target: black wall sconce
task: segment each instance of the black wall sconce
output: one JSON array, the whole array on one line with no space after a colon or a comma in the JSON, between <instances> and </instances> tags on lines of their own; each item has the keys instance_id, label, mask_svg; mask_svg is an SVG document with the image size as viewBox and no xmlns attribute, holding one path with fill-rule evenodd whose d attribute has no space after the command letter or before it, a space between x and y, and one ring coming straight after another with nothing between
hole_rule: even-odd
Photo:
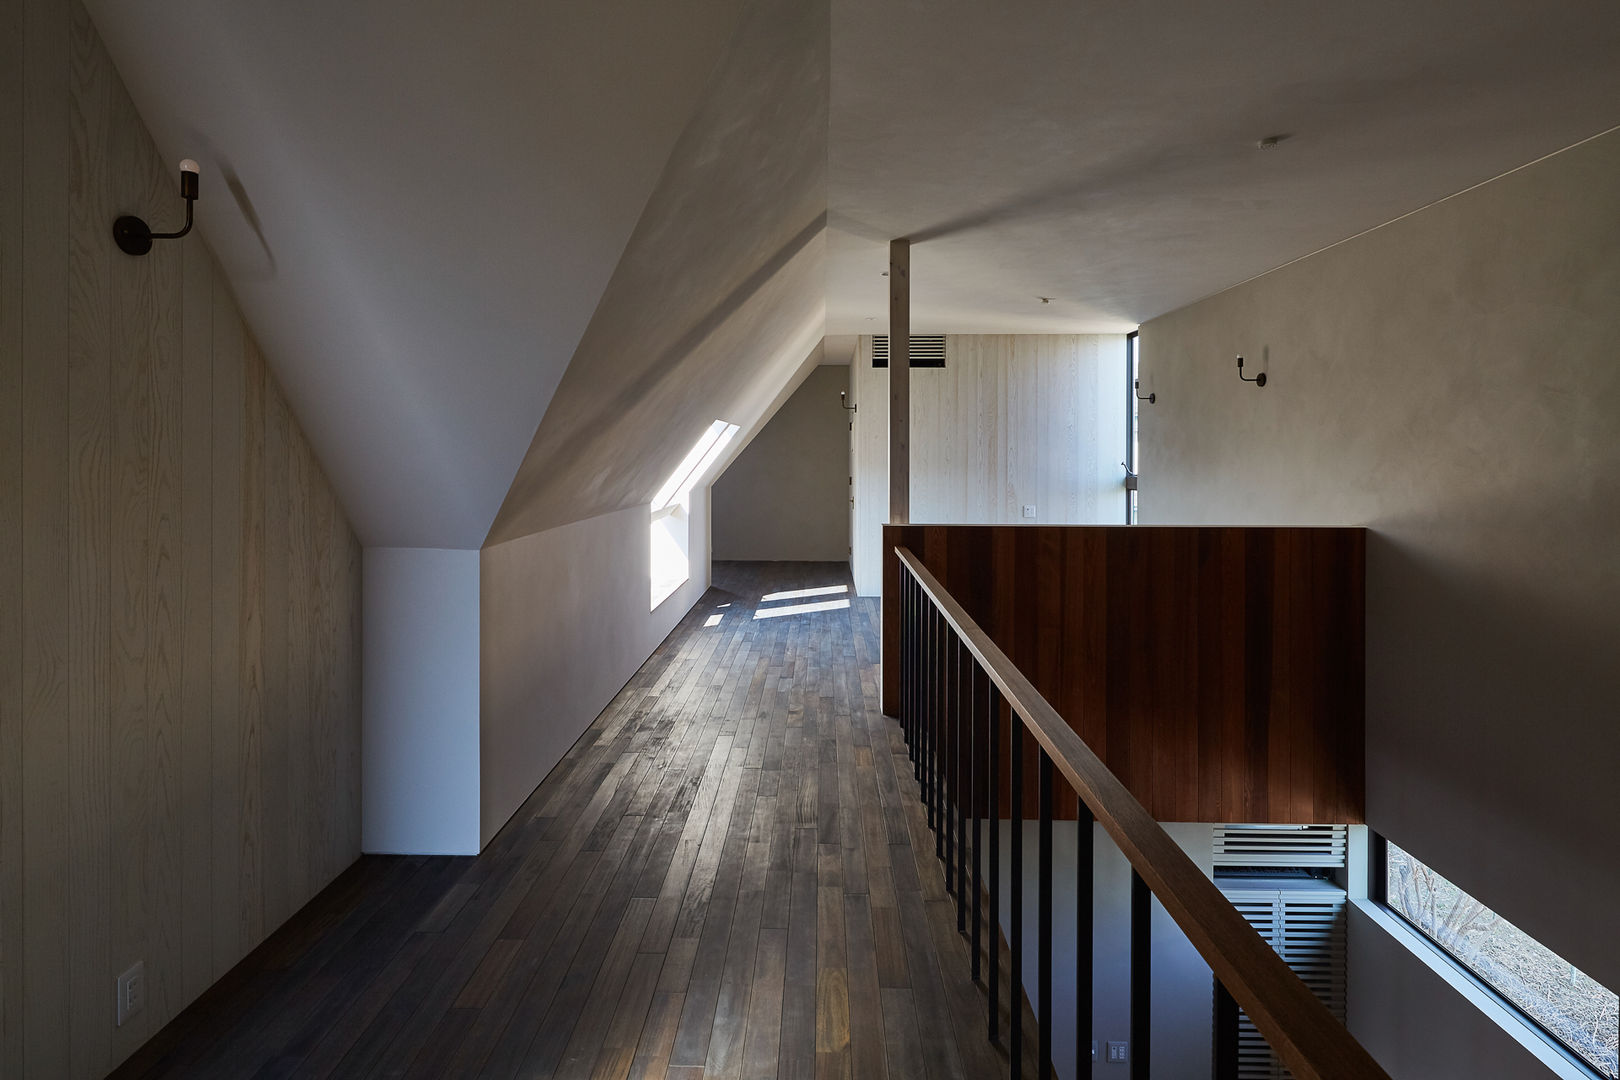
<instances>
[{"instance_id":1,"label":"black wall sconce","mask_svg":"<svg viewBox=\"0 0 1620 1080\"><path fill-rule=\"evenodd\" d=\"M1240 354L1237 358L1237 363L1238 373L1242 381L1254 383L1259 388L1265 388L1267 381L1267 376L1264 371L1252 378L1243 375L1244 359Z\"/></svg>"},{"instance_id":2,"label":"black wall sconce","mask_svg":"<svg viewBox=\"0 0 1620 1080\"><path fill-rule=\"evenodd\" d=\"M1156 392L1150 392L1150 394L1145 396L1139 393L1140 385L1140 380L1133 380L1133 388L1137 400L1145 400L1151 405L1156 404Z\"/></svg>"},{"instance_id":3,"label":"black wall sconce","mask_svg":"<svg viewBox=\"0 0 1620 1080\"><path fill-rule=\"evenodd\" d=\"M132 256L142 256L149 252L154 240L179 239L190 233L193 222L193 205L198 196L199 167L196 161L187 158L179 163L181 196L186 202L186 217L184 227L177 232L163 233L153 233L145 220L131 215L120 216L114 223L113 235L118 248Z\"/></svg>"},{"instance_id":4,"label":"black wall sconce","mask_svg":"<svg viewBox=\"0 0 1620 1080\"><path fill-rule=\"evenodd\" d=\"M842 407L849 412L856 412L858 409L858 404L854 405L847 404L847 391L840 391L840 398Z\"/></svg>"}]
</instances>

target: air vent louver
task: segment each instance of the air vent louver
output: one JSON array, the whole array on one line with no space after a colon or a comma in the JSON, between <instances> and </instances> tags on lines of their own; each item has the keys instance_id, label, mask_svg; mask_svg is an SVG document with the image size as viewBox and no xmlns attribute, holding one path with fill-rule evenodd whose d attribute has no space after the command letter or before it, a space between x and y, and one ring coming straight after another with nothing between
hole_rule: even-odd
<instances>
[{"instance_id":1,"label":"air vent louver","mask_svg":"<svg viewBox=\"0 0 1620 1080\"><path fill-rule=\"evenodd\" d=\"M910 339L910 349L909 366L913 368L944 368L946 357L946 339L944 335L913 335ZM878 335L873 338L873 368L888 368L890 340L889 335Z\"/></svg>"},{"instance_id":2,"label":"air vent louver","mask_svg":"<svg viewBox=\"0 0 1620 1080\"><path fill-rule=\"evenodd\" d=\"M1343 867L1346 861L1347 825L1216 825L1214 836L1214 865L1252 867Z\"/></svg>"},{"instance_id":3,"label":"air vent louver","mask_svg":"<svg viewBox=\"0 0 1620 1080\"><path fill-rule=\"evenodd\" d=\"M1222 891L1249 923L1268 942L1342 1023L1345 1018L1346 961L1345 956L1346 896L1340 889L1324 886L1311 889L1253 889L1223 886ZM1268 1043L1241 1009L1238 1016L1238 1080L1289 1080L1292 1075L1275 1056Z\"/></svg>"}]
</instances>

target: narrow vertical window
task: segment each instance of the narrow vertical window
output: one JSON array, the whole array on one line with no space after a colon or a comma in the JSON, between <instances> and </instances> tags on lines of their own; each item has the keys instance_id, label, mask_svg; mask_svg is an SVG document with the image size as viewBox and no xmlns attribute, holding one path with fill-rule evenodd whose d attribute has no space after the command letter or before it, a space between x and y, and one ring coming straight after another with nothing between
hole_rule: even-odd
<instances>
[{"instance_id":1,"label":"narrow vertical window","mask_svg":"<svg viewBox=\"0 0 1620 1080\"><path fill-rule=\"evenodd\" d=\"M1136 386L1139 375L1139 333L1134 331L1126 335L1127 398L1126 427L1126 524L1137 525L1137 480L1139 465L1139 403Z\"/></svg>"}]
</instances>

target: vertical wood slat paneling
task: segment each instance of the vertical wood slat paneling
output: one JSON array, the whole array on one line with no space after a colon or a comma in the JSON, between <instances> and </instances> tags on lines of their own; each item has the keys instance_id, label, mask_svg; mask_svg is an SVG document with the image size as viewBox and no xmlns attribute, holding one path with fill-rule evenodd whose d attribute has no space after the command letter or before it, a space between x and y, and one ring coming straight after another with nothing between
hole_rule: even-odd
<instances>
[{"instance_id":1,"label":"vertical wood slat paneling","mask_svg":"<svg viewBox=\"0 0 1620 1080\"><path fill-rule=\"evenodd\" d=\"M201 238L160 245L134 260L113 247L109 224L122 211L166 226L180 210L173 166L161 160L78 0L26 0L0 10L0 1076L100 1077L216 979L358 854L358 545ZM114 978L134 960L146 962L147 1009L120 1028L114 1025ZM321 772L321 813L290 814L291 774ZM309 728L311 667L320 664L322 726ZM324 625L303 627L304 651L294 660L294 620L319 613ZM296 715L303 714L302 770L289 759ZM319 518L326 567L317 567L307 523Z\"/></svg>"},{"instance_id":2,"label":"vertical wood slat paneling","mask_svg":"<svg viewBox=\"0 0 1620 1080\"><path fill-rule=\"evenodd\" d=\"M306 895L308 890L311 844L315 832L310 817L312 757L310 739L309 675L313 629L310 617L310 601L313 580L309 528L312 457L306 440L294 427L290 429L286 468L288 479L288 559L287 672L285 725L288 763L287 825L288 887L291 895Z\"/></svg>"},{"instance_id":3,"label":"vertical wood slat paneling","mask_svg":"<svg viewBox=\"0 0 1620 1080\"><path fill-rule=\"evenodd\" d=\"M21 187L22 310L20 479L21 483L21 742L22 920L22 1038L24 1075L65 1075L69 1067L69 1043L61 1021L70 1013L68 892L69 730L67 720L68 615L67 454L68 248L70 140L70 8L53 0L25 0L23 42L24 169Z\"/></svg>"},{"instance_id":4,"label":"vertical wood slat paneling","mask_svg":"<svg viewBox=\"0 0 1620 1080\"><path fill-rule=\"evenodd\" d=\"M22 616L20 604L22 571L22 423L23 199L0 197L0 1075L22 1076L23 1051L22 906ZM0 192L21 192L23 185L24 18L22 4L0 4Z\"/></svg>"},{"instance_id":5,"label":"vertical wood slat paneling","mask_svg":"<svg viewBox=\"0 0 1620 1080\"><path fill-rule=\"evenodd\" d=\"M263 628L263 709L265 717L285 717L288 713L287 687L288 559L288 414L285 402L271 388L264 394L263 409ZM288 725L267 723L263 726L261 768L263 780L262 839L264 922L269 928L278 925L292 912L288 890Z\"/></svg>"},{"instance_id":6,"label":"vertical wood slat paneling","mask_svg":"<svg viewBox=\"0 0 1620 1080\"><path fill-rule=\"evenodd\" d=\"M99 148L106 145L111 119L110 69L84 10L74 10L71 68L72 117L69 325L79 329L70 336L68 363L69 395L69 726L71 774L69 923L78 930L71 942L70 999L73 1016L89 1015L106 1004L105 977L112 964L108 901L111 891L110 646L110 573L112 486L109 439L111 419L110 260L101 237L112 205L106 162L98 159ZM76 1073L89 1071L110 1054L110 1030L104 1025L80 1025L70 1046L71 1066Z\"/></svg>"},{"instance_id":7,"label":"vertical wood slat paneling","mask_svg":"<svg viewBox=\"0 0 1620 1080\"><path fill-rule=\"evenodd\" d=\"M172 1015L179 1009L182 974L180 930L183 831L180 775L181 703L183 666L181 618L183 607L181 566L181 471L183 399L182 247L171 243L155 250L150 257L152 310L149 322L153 405L146 450L151 459L147 565L150 582L147 690L149 765L146 792L148 837L145 882L149 922L146 940L148 1031L156 1031L152 1018ZM131 177L146 171L149 203L160 206L173 199L177 182L172 168L163 164L131 103L124 123L138 134L135 149L142 160L131 163ZM120 87L119 99L129 100Z\"/></svg>"},{"instance_id":8,"label":"vertical wood slat paneling","mask_svg":"<svg viewBox=\"0 0 1620 1080\"><path fill-rule=\"evenodd\" d=\"M211 717L212 833L212 967L216 976L229 968L229 958L242 952L240 933L240 874L243 795L240 786L240 697L241 583L242 397L244 353L242 322L226 286L216 277L213 290L213 404L212 541L211 564L213 610Z\"/></svg>"},{"instance_id":9,"label":"vertical wood slat paneling","mask_svg":"<svg viewBox=\"0 0 1620 1080\"><path fill-rule=\"evenodd\" d=\"M242 409L241 572L241 623L239 691L241 820L239 877L240 941L255 942L265 935L262 860L263 773L261 767L263 730L264 564L264 365L253 340L245 337Z\"/></svg>"},{"instance_id":10,"label":"vertical wood slat paneling","mask_svg":"<svg viewBox=\"0 0 1620 1080\"><path fill-rule=\"evenodd\" d=\"M1166 821L1309 822L1355 823L1364 820L1363 747L1363 593L1365 534L1361 529L1056 527L911 525L885 527L884 654L892 657L899 641L893 598L899 580L893 545L908 546L1155 818ZM884 665L884 712L894 714L897 690L893 664ZM1059 816L1074 815L1074 795L1060 792ZM1037 811L1032 793L1025 814Z\"/></svg>"},{"instance_id":11,"label":"vertical wood slat paneling","mask_svg":"<svg viewBox=\"0 0 1620 1080\"><path fill-rule=\"evenodd\" d=\"M1075 524L1120 521L1124 512L1123 467L1114 465L1125 457L1123 335L947 335L947 366L911 372L911 520L944 523L1023 523L1022 506L1034 505L1038 522ZM887 519L887 370L871 367L872 337L859 337L850 378L858 411L853 414L852 568L858 593L875 595L881 573L880 528Z\"/></svg>"},{"instance_id":12,"label":"vertical wood slat paneling","mask_svg":"<svg viewBox=\"0 0 1620 1080\"><path fill-rule=\"evenodd\" d=\"M182 723L180 765L183 816L181 903L182 972L179 999L192 1000L215 979L212 937L212 817L193 811L212 802L212 755L213 581L212 568L213 414L213 283L216 272L210 255L197 237L186 239L183 254L183 443L181 475L181 525L184 616Z\"/></svg>"}]
</instances>

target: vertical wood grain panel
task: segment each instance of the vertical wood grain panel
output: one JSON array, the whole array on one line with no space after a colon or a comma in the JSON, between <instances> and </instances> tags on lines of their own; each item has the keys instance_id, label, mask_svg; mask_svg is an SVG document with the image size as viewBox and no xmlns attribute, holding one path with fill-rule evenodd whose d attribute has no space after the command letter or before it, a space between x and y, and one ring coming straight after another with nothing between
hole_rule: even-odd
<instances>
[{"instance_id":1,"label":"vertical wood grain panel","mask_svg":"<svg viewBox=\"0 0 1620 1080\"><path fill-rule=\"evenodd\" d=\"M170 243L156 247L150 256L151 309L150 322L151 421L148 442L150 473L147 574L150 581L147 674L148 759L146 896L149 922L146 941L148 1029L160 1026L156 1018L173 1015L180 1001L182 826L180 763L182 669L181 486L182 414L182 246ZM116 97L129 105L124 123L139 135L134 144L141 160L131 164L131 175L145 174L151 203L171 206L177 184L173 169L162 162L121 86Z\"/></svg>"},{"instance_id":2,"label":"vertical wood grain panel","mask_svg":"<svg viewBox=\"0 0 1620 1080\"><path fill-rule=\"evenodd\" d=\"M241 561L242 633L240 641L239 712L240 734L239 763L242 798L239 879L241 941L259 941L264 934L263 847L263 789L262 756L264 705L264 428L264 366L256 345L249 335L244 342L242 417Z\"/></svg>"},{"instance_id":3,"label":"vertical wood grain panel","mask_svg":"<svg viewBox=\"0 0 1620 1080\"><path fill-rule=\"evenodd\" d=\"M111 276L104 230L112 208L106 162L101 158L111 124L111 68L83 8L73 10L70 248L69 431L69 726L71 774L69 923L76 929L71 945L71 1015L88 1016L106 1006L108 973L112 971L109 898L112 894L110 836L110 572L112 485L110 450L112 348L109 339ZM110 1054L110 1032L105 1024L78 1024L71 1032L71 1070L76 1074L89 1073Z\"/></svg>"},{"instance_id":4,"label":"vertical wood grain panel","mask_svg":"<svg viewBox=\"0 0 1620 1080\"><path fill-rule=\"evenodd\" d=\"M161 160L78 0L27 0L0 9L0 1076L99 1078L262 939L267 909L275 919L305 902L358 854L358 545L200 236L158 245L142 259L116 251L109 230L116 213L133 212L166 226L180 209L173 164ZM147 1009L120 1029L113 1022L114 977L136 959L147 964ZM324 770L324 819L307 810L289 832L289 772ZM290 669L294 619L319 613L325 627L305 626L302 684ZM322 664L323 728L310 731L310 665ZM301 713L304 769L279 758ZM318 513L328 565L318 573L307 533Z\"/></svg>"},{"instance_id":5,"label":"vertical wood grain panel","mask_svg":"<svg viewBox=\"0 0 1620 1080\"><path fill-rule=\"evenodd\" d=\"M263 706L265 719L287 716L288 601L288 410L276 386L267 381L263 396L263 524L264 531L263 662ZM288 848L289 815L288 736L286 724L265 722L262 739L262 858L265 931L273 930L290 915Z\"/></svg>"},{"instance_id":6,"label":"vertical wood grain panel","mask_svg":"<svg viewBox=\"0 0 1620 1080\"><path fill-rule=\"evenodd\" d=\"M22 572L22 432L23 276L22 239L24 35L23 4L0 4L0 1075L23 1075L22 878Z\"/></svg>"},{"instance_id":7,"label":"vertical wood grain panel","mask_svg":"<svg viewBox=\"0 0 1620 1080\"><path fill-rule=\"evenodd\" d=\"M309 446L300 431L289 431L287 468L288 482L288 564L287 673L285 726L287 731L288 779L288 887L292 896L306 895L310 878L311 848L318 826L311 817L313 757L311 746L309 671L311 661L313 630L311 615L314 574L309 518L313 463Z\"/></svg>"},{"instance_id":8,"label":"vertical wood grain panel","mask_svg":"<svg viewBox=\"0 0 1620 1080\"><path fill-rule=\"evenodd\" d=\"M148 897L150 850L151 729L148 669L153 622L152 527L155 516L155 371L158 271L154 256L111 261L110 325L113 355L111 433L112 488L111 585L111 753L116 764L111 777L111 890L107 897L113 974L146 957L156 919ZM114 119L102 154L120 211L148 214L153 202L146 166L144 131L131 128L134 107L121 92L112 101ZM112 1053L127 1054L150 1034L150 1013L143 1011L112 1032Z\"/></svg>"},{"instance_id":9,"label":"vertical wood grain panel","mask_svg":"<svg viewBox=\"0 0 1620 1080\"><path fill-rule=\"evenodd\" d=\"M69 1014L68 829L69 784L67 703L68 625L65 599L68 590L67 299L69 294L67 229L70 156L69 9L55 0L26 0L23 61L24 161L21 252L23 257L21 406L22 646L21 710L23 885L23 1074L61 1076L69 1070L69 1034L61 1019Z\"/></svg>"},{"instance_id":10,"label":"vertical wood grain panel","mask_svg":"<svg viewBox=\"0 0 1620 1080\"><path fill-rule=\"evenodd\" d=\"M243 327L227 287L216 278L213 293L213 397L212 542L211 567L213 594L211 777L212 781L213 971L217 979L242 953L240 872L244 796L241 790L240 653L242 634L241 544L242 502Z\"/></svg>"},{"instance_id":11,"label":"vertical wood grain panel","mask_svg":"<svg viewBox=\"0 0 1620 1080\"><path fill-rule=\"evenodd\" d=\"M181 1000L191 1000L213 982L212 927L211 817L197 810L210 805L212 794L212 697L213 602L212 591L213 387L213 260L197 236L184 240L182 301L183 387L182 511L183 640L181 724L181 763L183 815L182 862L182 952Z\"/></svg>"},{"instance_id":12,"label":"vertical wood grain panel","mask_svg":"<svg viewBox=\"0 0 1620 1080\"><path fill-rule=\"evenodd\" d=\"M884 528L885 543L908 546L1138 799L1160 821L1361 822L1364 818L1363 745L1364 533L1360 529L1055 527L916 525ZM892 556L884 561L884 651L891 656L899 641L893 595L900 573ZM884 710L892 714L896 704L896 673L884 667ZM1073 794L1062 792L1056 806L1059 816L1074 814ZM1035 813L1032 756L1030 766L1027 813Z\"/></svg>"},{"instance_id":13,"label":"vertical wood grain panel","mask_svg":"<svg viewBox=\"0 0 1620 1080\"><path fill-rule=\"evenodd\" d=\"M332 664L336 643L333 590L335 582L335 502L325 484L313 484L310 492L312 549L314 584L310 617L313 634L310 658L310 701L313 792L310 821L320 824L332 820L337 808L336 735L338 720L334 713ZM333 855L330 839L323 828L311 842L311 867L319 875L329 868Z\"/></svg>"}]
</instances>

